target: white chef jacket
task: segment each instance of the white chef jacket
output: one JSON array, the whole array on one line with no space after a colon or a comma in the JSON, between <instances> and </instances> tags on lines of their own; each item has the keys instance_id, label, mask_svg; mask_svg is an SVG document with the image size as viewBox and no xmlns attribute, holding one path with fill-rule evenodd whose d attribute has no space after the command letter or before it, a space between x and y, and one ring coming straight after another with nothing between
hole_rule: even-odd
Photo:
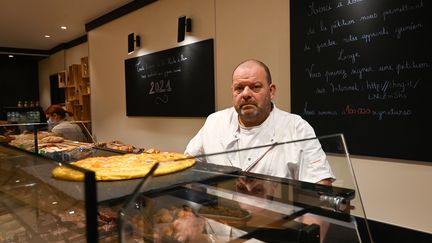
<instances>
[{"instance_id":1,"label":"white chef jacket","mask_svg":"<svg viewBox=\"0 0 432 243\"><path fill-rule=\"evenodd\" d=\"M273 147L258 148L251 150L236 152L227 152L238 150L240 127L237 113L233 107L210 114L204 125L187 146L185 153L194 156L225 152L226 153L198 158L198 161L230 166L234 166L246 170L255 162L259 160L249 172L264 174L279 177L293 179L315 183L323 179L330 178L335 178L332 172L329 164L318 140L316 139L301 142L297 142L280 145ZM256 145L267 145L316 137L315 133L312 127L304 120L300 116L283 111L274 106L269 116L263 124L264 126ZM239 157L247 157L247 161L239 161ZM239 156L239 153L247 153L247 156Z\"/></svg>"}]
</instances>

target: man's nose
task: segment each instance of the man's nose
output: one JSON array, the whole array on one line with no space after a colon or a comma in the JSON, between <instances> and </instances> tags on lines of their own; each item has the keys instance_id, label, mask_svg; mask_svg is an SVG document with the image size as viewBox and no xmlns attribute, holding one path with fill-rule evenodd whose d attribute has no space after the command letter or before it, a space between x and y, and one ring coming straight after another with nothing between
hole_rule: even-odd
<instances>
[{"instance_id":1,"label":"man's nose","mask_svg":"<svg viewBox=\"0 0 432 243\"><path fill-rule=\"evenodd\" d=\"M252 92L252 90L247 86L243 89L242 94L244 97L250 97Z\"/></svg>"}]
</instances>

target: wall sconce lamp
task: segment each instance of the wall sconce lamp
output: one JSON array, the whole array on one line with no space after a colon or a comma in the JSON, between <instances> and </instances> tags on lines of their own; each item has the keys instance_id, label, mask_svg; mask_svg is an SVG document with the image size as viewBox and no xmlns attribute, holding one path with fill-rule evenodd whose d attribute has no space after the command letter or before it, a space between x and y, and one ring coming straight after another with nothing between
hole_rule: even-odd
<instances>
[{"instance_id":1,"label":"wall sconce lamp","mask_svg":"<svg viewBox=\"0 0 432 243\"><path fill-rule=\"evenodd\" d=\"M186 18L186 16L180 16L178 20L178 29L177 42L180 42L184 40L185 38L185 32L191 32L192 30L192 22L191 18Z\"/></svg>"},{"instance_id":2,"label":"wall sconce lamp","mask_svg":"<svg viewBox=\"0 0 432 243\"><path fill-rule=\"evenodd\" d=\"M136 35L134 33L130 33L128 36L128 54L132 53L134 50L136 44L136 47L140 47L140 36L138 35L134 36Z\"/></svg>"}]
</instances>

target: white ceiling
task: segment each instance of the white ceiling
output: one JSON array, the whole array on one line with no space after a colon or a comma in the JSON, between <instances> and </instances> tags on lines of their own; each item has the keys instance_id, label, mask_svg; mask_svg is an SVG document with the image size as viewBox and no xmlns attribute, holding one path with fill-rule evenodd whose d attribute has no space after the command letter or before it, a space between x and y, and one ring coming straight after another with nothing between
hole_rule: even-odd
<instances>
[{"instance_id":1,"label":"white ceiling","mask_svg":"<svg viewBox=\"0 0 432 243\"><path fill-rule=\"evenodd\" d=\"M63 43L69 42L86 34L85 29L85 24L132 1L133 0L0 0L0 47L7 48L19 48L45 50L49 50ZM59 26L67 26L67 30L62 30ZM50 38L43 37L50 34Z\"/></svg>"}]
</instances>

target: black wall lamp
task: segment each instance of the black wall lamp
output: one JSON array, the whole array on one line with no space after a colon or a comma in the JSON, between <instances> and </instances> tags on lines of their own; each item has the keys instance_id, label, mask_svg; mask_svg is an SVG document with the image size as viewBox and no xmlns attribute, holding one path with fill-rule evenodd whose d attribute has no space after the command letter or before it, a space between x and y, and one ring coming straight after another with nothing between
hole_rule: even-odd
<instances>
[{"instance_id":1,"label":"black wall lamp","mask_svg":"<svg viewBox=\"0 0 432 243\"><path fill-rule=\"evenodd\" d=\"M140 36L138 35L134 36L136 35L134 33L130 33L128 36L128 54L132 53L134 51L135 47L136 44L136 47L140 47Z\"/></svg>"},{"instance_id":2,"label":"black wall lamp","mask_svg":"<svg viewBox=\"0 0 432 243\"><path fill-rule=\"evenodd\" d=\"M192 30L192 22L191 18L186 18L186 16L180 16L178 20L178 29L177 42L180 42L184 40L185 38L185 32L191 32Z\"/></svg>"}]
</instances>

